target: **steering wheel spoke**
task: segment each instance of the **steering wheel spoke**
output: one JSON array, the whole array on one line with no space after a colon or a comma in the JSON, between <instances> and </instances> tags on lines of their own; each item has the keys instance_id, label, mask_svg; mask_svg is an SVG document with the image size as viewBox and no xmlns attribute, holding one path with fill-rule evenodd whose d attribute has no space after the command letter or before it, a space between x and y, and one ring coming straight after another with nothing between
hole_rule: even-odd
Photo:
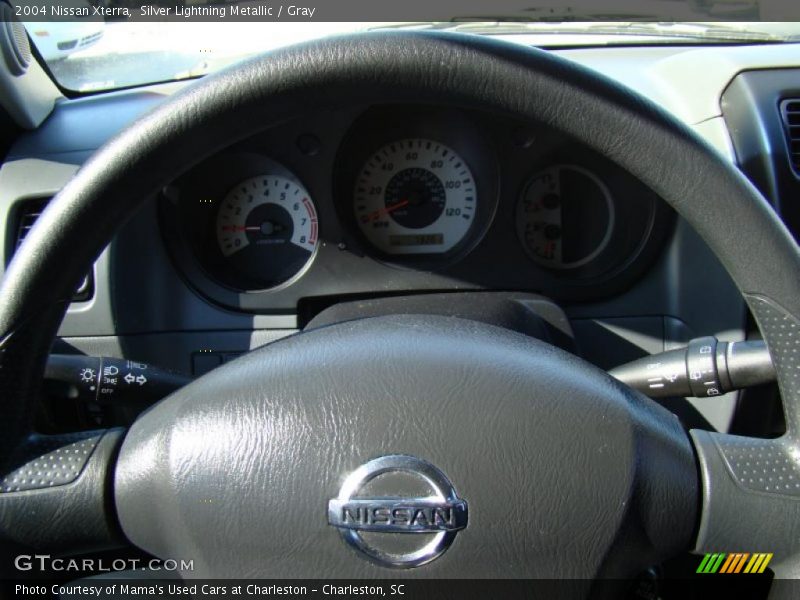
<instances>
[{"instance_id":1,"label":"steering wheel spoke","mask_svg":"<svg viewBox=\"0 0 800 600\"><path fill-rule=\"evenodd\" d=\"M111 476L123 433L122 428L57 435L32 434L20 445L7 462L6 472L0 479L0 534L5 544L17 547L70 553L95 551L121 545L122 538L113 508Z\"/></svg>"},{"instance_id":2,"label":"steering wheel spoke","mask_svg":"<svg viewBox=\"0 0 800 600\"><path fill-rule=\"evenodd\" d=\"M761 294L745 294L746 298L767 344L777 371L786 424L786 433L778 439L759 439L694 430L692 434L701 470L703 493L702 509L695 550L699 552L726 552L739 551L769 553L775 555L768 566L781 577L800 577L798 561L800 532L800 437L800 322L783 307Z\"/></svg>"}]
</instances>

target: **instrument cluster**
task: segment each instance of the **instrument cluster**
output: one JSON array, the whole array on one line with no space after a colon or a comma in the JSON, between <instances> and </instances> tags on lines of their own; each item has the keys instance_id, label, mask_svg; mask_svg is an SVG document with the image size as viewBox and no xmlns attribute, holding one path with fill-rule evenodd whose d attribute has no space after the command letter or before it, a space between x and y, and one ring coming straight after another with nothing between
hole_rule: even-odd
<instances>
[{"instance_id":1,"label":"instrument cluster","mask_svg":"<svg viewBox=\"0 0 800 600\"><path fill-rule=\"evenodd\" d=\"M180 270L197 290L220 304L251 311L288 309L304 298L340 294L363 294L422 289L512 289L537 291L555 297L610 293L630 280L657 251L671 224L671 213L653 192L608 160L541 126L516 123L500 117L434 107L383 106L363 109L345 117L288 124L256 136L201 163L164 190L161 204L165 237Z\"/></svg>"}]
</instances>

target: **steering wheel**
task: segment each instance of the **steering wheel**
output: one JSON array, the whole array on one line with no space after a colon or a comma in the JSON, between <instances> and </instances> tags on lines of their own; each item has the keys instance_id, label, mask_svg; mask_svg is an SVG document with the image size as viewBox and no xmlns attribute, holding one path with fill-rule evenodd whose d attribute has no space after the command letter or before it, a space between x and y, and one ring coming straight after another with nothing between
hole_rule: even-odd
<instances>
[{"instance_id":1,"label":"steering wheel","mask_svg":"<svg viewBox=\"0 0 800 600\"><path fill-rule=\"evenodd\" d=\"M335 38L288 47L192 83L100 148L48 206L8 268L0 289L0 446L5 475L0 485L0 530L6 543L61 552L90 551L127 541L156 556L194 560L189 577L307 577L326 578L447 577L594 578L626 577L685 550L770 552L777 577L800 577L800 336L800 253L789 233L751 183L690 130L646 100L599 75L546 52L477 37L449 34L396 32ZM213 371L152 407L129 428L50 437L32 432L32 416L46 358L73 288L125 220L161 187L204 158L258 130L312 111L391 102L451 105L500 113L553 127L614 160L658 193L696 229L733 277L758 322L777 369L788 431L780 439L758 439L682 429L676 417L581 359L514 332L466 320L420 315L376 317L333 325L278 341ZM393 487L393 506L371 509L369 487ZM329 513L352 500L344 525ZM397 546L427 539L424 549L399 550ZM399 535L415 521L423 537ZM429 553L412 565L405 558L423 550ZM451 522L447 508L465 513Z\"/></svg>"}]
</instances>

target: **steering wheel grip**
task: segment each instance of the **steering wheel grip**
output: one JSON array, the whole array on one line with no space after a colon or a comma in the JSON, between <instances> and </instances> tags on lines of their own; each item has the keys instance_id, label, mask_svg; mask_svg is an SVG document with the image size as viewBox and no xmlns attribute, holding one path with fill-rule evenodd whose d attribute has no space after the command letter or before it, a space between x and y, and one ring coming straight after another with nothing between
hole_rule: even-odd
<instances>
[{"instance_id":1,"label":"steering wheel grip","mask_svg":"<svg viewBox=\"0 0 800 600\"><path fill-rule=\"evenodd\" d=\"M786 417L787 433L778 440L760 440L696 431L692 435L702 473L702 510L696 544L696 551L767 551L776 554L771 564L780 576L800 576L800 486L800 447L797 440L800 429L800 346L797 327L800 314L800 253L788 230L752 185L688 128L650 102L602 76L549 53L477 37L451 34L395 32L328 39L279 50L205 78L175 95L105 145L82 168L44 212L6 272L0 292L0 393L4 400L0 422L0 450L5 458L29 436L33 399L49 347L74 286L120 225L161 186L214 152L261 129L309 111L388 102L447 103L529 119L561 131L615 161L659 194L695 228L728 269L752 310L776 364Z\"/></svg>"},{"instance_id":2,"label":"steering wheel grip","mask_svg":"<svg viewBox=\"0 0 800 600\"><path fill-rule=\"evenodd\" d=\"M778 563L771 568L782 578L799 578L800 572L797 555L800 517L800 448L798 444L798 404L800 400L800 326L796 317L765 295L745 293L745 298L768 345L778 376L787 428L786 434L781 439L760 439L695 430L691 432L700 464L703 499L696 548L700 551L730 551L735 548L745 548L749 552L773 552Z\"/></svg>"},{"instance_id":3,"label":"steering wheel grip","mask_svg":"<svg viewBox=\"0 0 800 600\"><path fill-rule=\"evenodd\" d=\"M13 466L0 481L0 529L3 533L4 554L27 548L44 548L53 553L86 553L118 546L125 540L116 520L114 512L108 509L113 503L113 494L111 489L112 471L123 435L122 428L105 431L91 431L61 435L32 435L17 450L9 462Z\"/></svg>"}]
</instances>

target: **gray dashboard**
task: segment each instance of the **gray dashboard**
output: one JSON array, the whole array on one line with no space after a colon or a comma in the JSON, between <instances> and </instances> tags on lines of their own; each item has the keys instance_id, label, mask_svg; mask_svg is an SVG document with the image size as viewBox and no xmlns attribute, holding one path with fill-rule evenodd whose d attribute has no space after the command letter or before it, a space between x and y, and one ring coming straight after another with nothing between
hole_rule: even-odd
<instances>
[{"instance_id":1,"label":"gray dashboard","mask_svg":"<svg viewBox=\"0 0 800 600\"><path fill-rule=\"evenodd\" d=\"M260 294L238 291L218 294L200 282L167 238L175 234L165 213L166 198L153 198L120 232L93 267L94 294L88 300L73 303L61 327L56 350L136 359L187 373L199 374L248 350L297 331L310 317L301 306L307 297L376 295L426 291L528 289L557 298L569 317L582 355L605 369L648 353L656 353L700 335L715 335L727 341L745 337L745 309L739 293L709 250L681 219L664 217L663 234L649 256L613 285L607 281L574 289L515 254L506 280L491 269L492 246L481 255L479 243L466 257L474 262L444 269L399 267L352 250L354 241L337 228L322 230L318 274L309 269L307 283ZM692 127L730 161L737 159L719 104L727 86L743 71L800 65L800 50L793 45L785 47L645 48L601 48L558 51L562 56L585 64L645 94ZM15 210L26 200L49 197L57 192L94 149L185 84L174 83L59 102L50 118L38 129L21 136L0 168L0 231L4 234L2 270L13 250ZM331 224L341 217L334 210L336 187L329 177L339 163L338 150L354 121L370 107L354 107L350 115L319 115L303 124L302 131L315 128L324 150L307 170L294 142L300 131L294 123L267 134L257 149L289 164L308 181L318 206L326 206ZM736 398L731 394L712 405L695 404L711 427L727 430ZM523 179L524 152L513 183L497 194L498 214L514 202ZM494 147L502 146L502 123L489 119L480 126ZM484 237L509 238L508 232L493 231L494 221ZM495 279L467 276L484 267ZM500 149L497 160L512 161L510 151ZM602 157L593 157L595 169L605 169Z\"/></svg>"}]
</instances>

